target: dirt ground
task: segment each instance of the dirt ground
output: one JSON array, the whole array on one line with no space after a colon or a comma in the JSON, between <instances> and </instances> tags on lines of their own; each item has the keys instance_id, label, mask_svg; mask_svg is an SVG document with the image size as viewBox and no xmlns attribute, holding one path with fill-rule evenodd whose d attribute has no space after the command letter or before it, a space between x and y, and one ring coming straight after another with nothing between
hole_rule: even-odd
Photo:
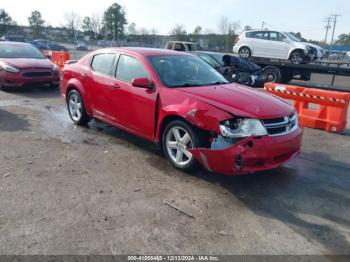
<instances>
[{"instance_id":1,"label":"dirt ground","mask_svg":"<svg viewBox=\"0 0 350 262\"><path fill-rule=\"evenodd\" d=\"M279 254L350 254L350 129L342 135L331 134L319 130L305 129L302 154L282 167L272 171L237 177L227 177L202 171L192 174L183 173L170 166L155 145L107 125L94 121L87 127L75 127L69 119L64 102L57 91L47 87L30 87L11 93L0 92L0 254L57 254ZM187 215L169 206L166 202L183 210Z\"/></svg>"}]
</instances>

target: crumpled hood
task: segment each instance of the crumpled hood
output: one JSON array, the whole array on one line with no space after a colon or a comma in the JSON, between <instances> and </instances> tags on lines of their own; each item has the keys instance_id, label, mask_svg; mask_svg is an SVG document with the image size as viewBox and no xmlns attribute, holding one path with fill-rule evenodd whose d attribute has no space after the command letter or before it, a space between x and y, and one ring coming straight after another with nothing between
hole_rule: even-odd
<instances>
[{"instance_id":1,"label":"crumpled hood","mask_svg":"<svg viewBox=\"0 0 350 262\"><path fill-rule=\"evenodd\" d=\"M50 60L46 59L36 59L22 58L6 59L2 58L0 61L5 63L11 66L15 67L19 69L27 69L31 68L50 69L53 67L53 63Z\"/></svg>"},{"instance_id":2,"label":"crumpled hood","mask_svg":"<svg viewBox=\"0 0 350 262\"><path fill-rule=\"evenodd\" d=\"M301 43L306 44L316 49L321 51L322 50L323 52L323 48L318 45L311 43L307 42L303 42Z\"/></svg>"},{"instance_id":3,"label":"crumpled hood","mask_svg":"<svg viewBox=\"0 0 350 262\"><path fill-rule=\"evenodd\" d=\"M196 99L221 109L234 115L237 116L261 119L272 119L291 115L295 111L294 107L283 100L279 98L261 91L237 84L228 84L226 85L207 86L197 87L192 87L180 88L179 91L183 92L195 99Z\"/></svg>"}]
</instances>

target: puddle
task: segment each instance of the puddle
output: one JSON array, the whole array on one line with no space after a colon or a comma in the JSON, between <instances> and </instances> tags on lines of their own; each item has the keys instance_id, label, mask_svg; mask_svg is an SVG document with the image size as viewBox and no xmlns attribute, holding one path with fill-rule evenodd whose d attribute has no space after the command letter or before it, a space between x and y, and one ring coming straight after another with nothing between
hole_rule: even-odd
<instances>
[{"instance_id":1,"label":"puddle","mask_svg":"<svg viewBox=\"0 0 350 262\"><path fill-rule=\"evenodd\" d=\"M30 124L27 115L23 114L14 114L5 110L0 109L0 131L8 131L12 132L17 131L23 130L21 131L29 130Z\"/></svg>"}]
</instances>

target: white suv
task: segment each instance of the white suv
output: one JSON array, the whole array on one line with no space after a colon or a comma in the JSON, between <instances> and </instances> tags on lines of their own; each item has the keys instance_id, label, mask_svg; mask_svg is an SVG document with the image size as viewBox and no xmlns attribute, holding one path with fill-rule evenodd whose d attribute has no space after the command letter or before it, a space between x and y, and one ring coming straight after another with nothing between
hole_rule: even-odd
<instances>
[{"instance_id":1,"label":"white suv","mask_svg":"<svg viewBox=\"0 0 350 262\"><path fill-rule=\"evenodd\" d=\"M304 62L311 61L322 58L324 52L322 48L314 44L303 42L291 33L266 30L250 30L242 33L237 39L233 48L233 52L239 54L242 58L257 57L280 59L288 59L294 64L300 64Z\"/></svg>"}]
</instances>

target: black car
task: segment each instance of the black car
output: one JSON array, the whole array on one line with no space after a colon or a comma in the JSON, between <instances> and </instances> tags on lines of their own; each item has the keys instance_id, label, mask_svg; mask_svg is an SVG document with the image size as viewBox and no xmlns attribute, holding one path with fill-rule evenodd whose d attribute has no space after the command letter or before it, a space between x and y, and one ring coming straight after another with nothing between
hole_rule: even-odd
<instances>
[{"instance_id":1,"label":"black car","mask_svg":"<svg viewBox=\"0 0 350 262\"><path fill-rule=\"evenodd\" d=\"M193 53L209 64L223 75L231 82L235 82L243 84L254 87L262 87L266 81L261 67L250 61L245 59L228 54L223 53L211 52L198 51Z\"/></svg>"},{"instance_id":2,"label":"black car","mask_svg":"<svg viewBox=\"0 0 350 262\"><path fill-rule=\"evenodd\" d=\"M79 42L78 42L76 46L76 50L81 51L88 51L88 48L86 43L82 41L81 41Z\"/></svg>"},{"instance_id":3,"label":"black car","mask_svg":"<svg viewBox=\"0 0 350 262\"><path fill-rule=\"evenodd\" d=\"M68 51L68 49L67 48L52 41L43 39L37 39L33 41L32 40L32 44L40 50L44 50L61 51Z\"/></svg>"}]
</instances>

